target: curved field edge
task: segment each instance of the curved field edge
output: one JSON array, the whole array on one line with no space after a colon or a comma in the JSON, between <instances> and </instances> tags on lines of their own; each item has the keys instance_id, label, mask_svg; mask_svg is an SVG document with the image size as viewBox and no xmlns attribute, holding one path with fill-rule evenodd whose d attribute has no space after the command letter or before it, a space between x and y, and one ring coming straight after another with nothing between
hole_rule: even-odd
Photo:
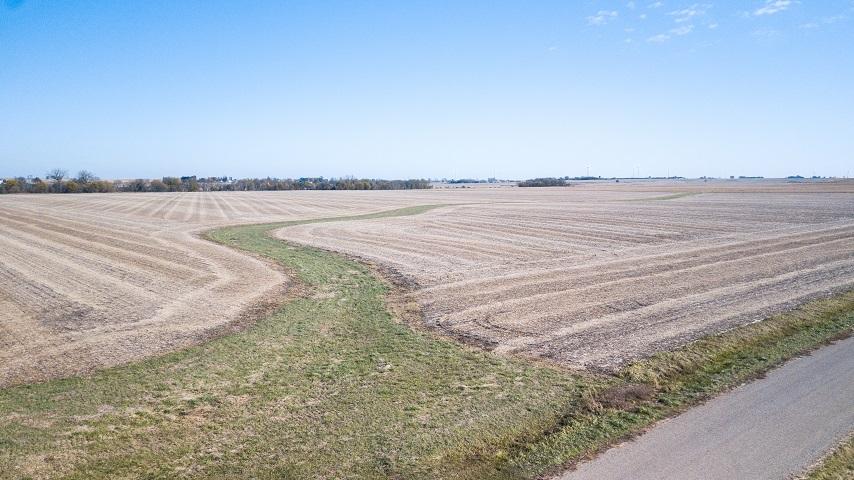
<instances>
[{"instance_id":1,"label":"curved field edge","mask_svg":"<svg viewBox=\"0 0 854 480\"><path fill-rule=\"evenodd\" d=\"M270 237L267 232L284 224L223 228L209 233L209 238L267 257L285 267L302 284L299 296L246 330L164 356L79 377L0 390L0 476L12 478L36 477L101 478L152 476L157 477L455 477L462 471L473 477L498 473L495 462L516 442L535 437L555 422L571 404L580 409L584 392L593 387L593 381L552 368L533 366L523 360L502 358L414 331L390 317L385 304L388 287L365 266L327 252L289 245ZM389 214L418 213L428 207L385 212Z\"/></svg>"},{"instance_id":2,"label":"curved field edge","mask_svg":"<svg viewBox=\"0 0 854 480\"><path fill-rule=\"evenodd\" d=\"M852 330L852 294L812 303L802 309L635 364L617 377L585 375L471 349L395 321L385 305L390 289L363 264L320 250L288 244L270 237L268 231L299 222L221 228L208 233L209 239L277 261L301 283L298 296L245 331L144 362L102 371L95 375L0 390L0 477L113 478L117 476L218 477L430 477L434 478L533 477L579 458L768 369L786 359ZM424 206L333 220L416 214L436 206Z\"/></svg>"}]
</instances>

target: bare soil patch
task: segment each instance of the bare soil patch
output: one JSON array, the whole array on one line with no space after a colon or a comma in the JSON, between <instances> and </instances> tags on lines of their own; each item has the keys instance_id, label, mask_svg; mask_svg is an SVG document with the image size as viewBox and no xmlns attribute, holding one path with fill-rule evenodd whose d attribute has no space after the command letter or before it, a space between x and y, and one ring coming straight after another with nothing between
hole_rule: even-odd
<instances>
[{"instance_id":1,"label":"bare soil patch","mask_svg":"<svg viewBox=\"0 0 854 480\"><path fill-rule=\"evenodd\" d=\"M3 226L0 230L0 386L80 374L181 348L249 325L282 299L286 276L269 262L201 239L199 233L219 225L336 216L385 210L389 204L405 206L421 201L404 195L394 198L385 193L370 195L304 195L311 192L238 192L220 193L112 194L70 195L8 195L0 198Z\"/></svg>"},{"instance_id":2,"label":"bare soil patch","mask_svg":"<svg viewBox=\"0 0 854 480\"><path fill-rule=\"evenodd\" d=\"M502 196L434 210L418 216L293 226L278 231L280 238L349 254L375 262L406 278L423 310L426 324L461 339L496 351L547 359L570 367L614 371L632 361L683 345L703 336L758 321L813 299L854 288L854 195L840 183L829 184L824 192L817 185L759 182L752 192L744 183L730 188L725 182L712 188L698 183L671 184L675 191L690 191L695 195L662 195L661 185L591 185L531 192L504 189Z\"/></svg>"},{"instance_id":3,"label":"bare soil patch","mask_svg":"<svg viewBox=\"0 0 854 480\"><path fill-rule=\"evenodd\" d=\"M203 240L199 233L218 226L360 215L416 205L454 204L416 216L306 225L285 230L282 237L372 260L412 288L426 324L484 348L549 359L566 365L608 368L711 332L760 319L768 314L851 285L854 183L716 182L631 182L582 185L558 189L480 188L369 192L253 192L54 195L5 195L0 202L0 386L84 373L188 346L250 324L284 289L285 275L265 261ZM680 192L700 194L660 200Z\"/></svg>"}]
</instances>

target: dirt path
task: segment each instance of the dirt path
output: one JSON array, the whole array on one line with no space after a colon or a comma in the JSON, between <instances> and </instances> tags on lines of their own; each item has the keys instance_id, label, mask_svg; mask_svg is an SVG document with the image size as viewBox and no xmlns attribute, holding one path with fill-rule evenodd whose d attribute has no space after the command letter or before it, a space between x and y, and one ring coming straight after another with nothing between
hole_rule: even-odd
<instances>
[{"instance_id":1,"label":"dirt path","mask_svg":"<svg viewBox=\"0 0 854 480\"><path fill-rule=\"evenodd\" d=\"M657 479L784 479L803 471L854 429L854 336L821 349L809 356L798 358L771 372L764 378L743 386L673 419L663 422L636 440L611 449L592 461L580 465L578 469L563 476L561 480Z\"/></svg>"}]
</instances>

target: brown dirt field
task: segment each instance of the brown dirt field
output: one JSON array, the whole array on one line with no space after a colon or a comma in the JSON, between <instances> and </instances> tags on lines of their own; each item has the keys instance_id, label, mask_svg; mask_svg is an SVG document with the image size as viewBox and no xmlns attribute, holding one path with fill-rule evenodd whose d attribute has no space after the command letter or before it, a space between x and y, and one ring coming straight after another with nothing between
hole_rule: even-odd
<instances>
[{"instance_id":1,"label":"brown dirt field","mask_svg":"<svg viewBox=\"0 0 854 480\"><path fill-rule=\"evenodd\" d=\"M358 192L225 192L203 193L47 195L5 195L0 198L0 386L86 373L96 369L129 362L196 343L240 323L270 296L280 296L286 282L285 275L264 262L199 238L197 233L219 225L290 220L367 213L424 202L418 198L380 193L365 195Z\"/></svg>"},{"instance_id":2,"label":"brown dirt field","mask_svg":"<svg viewBox=\"0 0 854 480\"><path fill-rule=\"evenodd\" d=\"M505 189L495 196L471 192L467 204L444 207L418 216L292 226L277 232L281 238L361 257L393 269L414 285L414 296L422 306L427 324L459 338L500 351L548 359L570 367L611 370L660 350L673 348L705 335L763 319L813 298L854 288L854 194L851 182L800 184L767 181L761 182L695 182L579 185L571 188ZM676 196L672 192L688 192L696 195Z\"/></svg>"},{"instance_id":3,"label":"brown dirt field","mask_svg":"<svg viewBox=\"0 0 854 480\"><path fill-rule=\"evenodd\" d=\"M198 238L200 232L217 226L355 215L424 204L457 204L418 216L294 227L283 233L285 238L365 257L395 269L420 286L416 293L429 323L458 336L510 351L550 358L569 365L608 366L715 331L752 320L808 298L852 286L854 183L698 182L688 181L581 185L569 188L527 189L488 186L422 191L348 192L247 192L48 195L3 195L0 203L0 386L85 373L191 345L246 322L259 305L280 295L287 282L284 274L262 261ZM725 192L654 201L643 201L676 192ZM746 189L764 193L735 194Z\"/></svg>"}]
</instances>

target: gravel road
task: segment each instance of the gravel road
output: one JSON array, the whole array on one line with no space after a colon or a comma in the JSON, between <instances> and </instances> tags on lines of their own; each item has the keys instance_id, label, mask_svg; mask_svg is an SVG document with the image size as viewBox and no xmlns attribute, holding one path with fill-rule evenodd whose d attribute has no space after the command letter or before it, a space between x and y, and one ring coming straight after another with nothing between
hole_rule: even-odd
<instances>
[{"instance_id":1,"label":"gravel road","mask_svg":"<svg viewBox=\"0 0 854 480\"><path fill-rule=\"evenodd\" d=\"M664 421L634 441L612 448L593 460L564 475L562 480L655 479L784 479L799 474L854 429L854 336L821 349L808 356L795 359L768 374L765 378L749 383L670 420Z\"/></svg>"}]
</instances>

